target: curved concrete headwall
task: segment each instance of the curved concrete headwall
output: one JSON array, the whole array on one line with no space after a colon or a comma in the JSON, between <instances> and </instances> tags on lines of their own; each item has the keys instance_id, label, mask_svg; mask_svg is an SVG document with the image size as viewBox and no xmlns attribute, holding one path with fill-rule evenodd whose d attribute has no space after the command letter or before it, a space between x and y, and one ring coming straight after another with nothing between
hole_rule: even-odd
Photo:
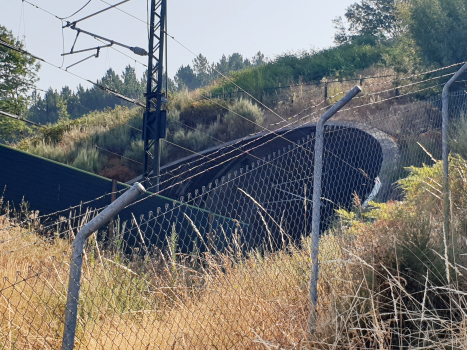
<instances>
[{"instance_id":1,"label":"curved concrete headwall","mask_svg":"<svg viewBox=\"0 0 467 350\"><path fill-rule=\"evenodd\" d=\"M400 156L399 150L397 145L393 138L380 130L365 124L341 121L337 122L331 122L333 121L327 123L327 125L332 125L357 128L367 133L377 140L381 147L383 158L380 171L378 176L379 176L381 183L381 187L376 198L378 201L385 201L389 195L390 189L392 185L390 177L391 173L396 169Z\"/></svg>"}]
</instances>

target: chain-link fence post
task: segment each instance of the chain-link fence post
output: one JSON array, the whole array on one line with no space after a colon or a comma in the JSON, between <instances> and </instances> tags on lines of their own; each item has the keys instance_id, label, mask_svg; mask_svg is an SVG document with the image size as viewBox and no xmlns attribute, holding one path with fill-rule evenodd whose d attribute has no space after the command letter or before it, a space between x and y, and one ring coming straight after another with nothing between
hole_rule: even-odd
<instances>
[{"instance_id":1,"label":"chain-link fence post","mask_svg":"<svg viewBox=\"0 0 467 350\"><path fill-rule=\"evenodd\" d=\"M80 287L81 272L83 260L83 253L86 240L91 236L91 234L100 228L108 222L124 208L131 203L141 194L145 193L145 189L140 183L136 182L132 187L94 218L79 231L73 243L71 260L67 301L65 312L65 322L63 339L62 344L62 350L73 350L77 323L78 307Z\"/></svg>"},{"instance_id":2,"label":"chain-link fence post","mask_svg":"<svg viewBox=\"0 0 467 350\"><path fill-rule=\"evenodd\" d=\"M312 212L312 232L311 261L310 300L312 303L309 318L309 325L310 333L313 334L316 322L316 311L318 295L317 291L318 277L318 264L319 242L320 217L321 195L321 189L323 162L324 132L324 124L344 106L354 98L362 89L357 85L338 102L325 113L319 120L316 126L315 153L315 159L313 179L313 196L312 201L313 205Z\"/></svg>"},{"instance_id":3,"label":"chain-link fence post","mask_svg":"<svg viewBox=\"0 0 467 350\"><path fill-rule=\"evenodd\" d=\"M449 90L451 86L467 69L467 62L458 71L444 86L442 94L442 149L443 171L443 216L444 214L443 223L443 227L445 235L449 235L450 219L450 200L449 177L449 150L448 146L449 110Z\"/></svg>"}]
</instances>

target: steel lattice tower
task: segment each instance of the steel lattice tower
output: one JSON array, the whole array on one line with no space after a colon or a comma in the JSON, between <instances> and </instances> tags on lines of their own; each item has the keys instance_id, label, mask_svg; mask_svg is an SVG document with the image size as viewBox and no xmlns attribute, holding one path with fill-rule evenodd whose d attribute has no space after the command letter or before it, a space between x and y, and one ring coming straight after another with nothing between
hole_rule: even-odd
<instances>
[{"instance_id":1,"label":"steel lattice tower","mask_svg":"<svg viewBox=\"0 0 467 350\"><path fill-rule=\"evenodd\" d=\"M151 0L149 47L146 101L146 107L143 120L143 133L144 147L143 170L143 179L151 184L155 185L156 193L159 189L160 159L160 138L165 138L166 126L166 112L162 110L162 103L166 102L162 89L163 77L163 63L165 46L166 30L166 17L167 5L166 0ZM150 171L149 166L150 159L152 159L152 177L149 176ZM155 149L151 152L153 145Z\"/></svg>"}]
</instances>

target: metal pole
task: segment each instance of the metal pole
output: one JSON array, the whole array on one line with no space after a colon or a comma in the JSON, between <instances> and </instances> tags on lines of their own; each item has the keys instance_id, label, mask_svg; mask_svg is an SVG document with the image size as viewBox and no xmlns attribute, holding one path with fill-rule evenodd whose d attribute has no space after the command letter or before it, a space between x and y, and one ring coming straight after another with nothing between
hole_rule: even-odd
<instances>
[{"instance_id":1,"label":"metal pole","mask_svg":"<svg viewBox=\"0 0 467 350\"><path fill-rule=\"evenodd\" d=\"M83 254L85 242L91 235L94 232L107 223L113 217L129 204L133 202L139 195L145 193L145 189L140 183L136 182L132 187L94 218L79 231L73 243L70 265L70 270L68 290L67 301L65 312L65 323L61 350L73 350L76 331L80 286L81 272L83 260Z\"/></svg>"},{"instance_id":2,"label":"metal pole","mask_svg":"<svg viewBox=\"0 0 467 350\"><path fill-rule=\"evenodd\" d=\"M166 0L151 0L151 14L149 46L148 70L146 100L146 108L143 121L144 156L143 161L143 178L148 181L149 173L149 157L152 157L153 169L153 175L155 182L154 191L159 192L160 154L161 118L162 102L167 102L162 95L163 65L165 42L166 35L165 31L166 25L165 21L166 13ZM154 145L154 154L151 154L151 149ZM158 40L157 44L154 39Z\"/></svg>"},{"instance_id":3,"label":"metal pole","mask_svg":"<svg viewBox=\"0 0 467 350\"><path fill-rule=\"evenodd\" d=\"M467 62L459 70L444 86L442 94L442 149L443 171L443 212L444 218L443 228L446 236L449 232L450 220L450 199L449 176L449 164L448 133L449 119L448 121L449 113L449 90L451 86L467 69Z\"/></svg>"},{"instance_id":4,"label":"metal pole","mask_svg":"<svg viewBox=\"0 0 467 350\"><path fill-rule=\"evenodd\" d=\"M320 222L321 189L323 162L324 132L324 124L354 97L362 90L359 86L356 86L325 113L319 120L316 126L315 153L314 178L313 182L312 232L311 259L312 264L311 269L310 292L310 299L312 304L309 320L309 325L310 333L313 335L316 321L316 311L318 295L317 291L318 275L319 232Z\"/></svg>"},{"instance_id":5,"label":"metal pole","mask_svg":"<svg viewBox=\"0 0 467 350\"><path fill-rule=\"evenodd\" d=\"M111 245L113 240L114 234L114 218L112 217L109 224L109 233L108 240ZM118 183L116 179L113 179L112 182L112 186L111 203L112 203L116 200L117 196L116 197L117 187Z\"/></svg>"},{"instance_id":6,"label":"metal pole","mask_svg":"<svg viewBox=\"0 0 467 350\"><path fill-rule=\"evenodd\" d=\"M157 101L156 106L157 130L156 134L154 150L153 169L153 176L155 176L155 191L158 192L159 190L159 185L161 149L160 134L161 128L160 121L161 117L162 101L163 73L164 73L163 66L165 45L166 31L165 23L166 13L166 0L162 0L161 9L161 15L160 24L161 28L160 35L159 61L158 70L158 77L156 91L156 97Z\"/></svg>"}]
</instances>

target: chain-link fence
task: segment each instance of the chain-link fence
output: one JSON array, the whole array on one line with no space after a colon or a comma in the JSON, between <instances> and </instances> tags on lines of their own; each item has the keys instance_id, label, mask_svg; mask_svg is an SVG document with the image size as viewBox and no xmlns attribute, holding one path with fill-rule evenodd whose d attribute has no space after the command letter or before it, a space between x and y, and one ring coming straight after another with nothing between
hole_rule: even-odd
<instances>
[{"instance_id":1,"label":"chain-link fence","mask_svg":"<svg viewBox=\"0 0 467 350\"><path fill-rule=\"evenodd\" d=\"M166 168L160 180L161 194L179 200L148 213L134 212L131 219L123 222L118 217L106 228L91 234L84 252L74 348L79 349L194 349L427 348L449 347L462 348L467 333L462 309L465 305L462 274L465 224L463 191L453 196L453 221L458 237L443 235L439 223L440 183L438 170L441 157L441 97L419 100L398 95L399 103L386 103L382 109L376 100L365 104L359 100L327 123L324 137L320 261L316 328L310 333L309 317L312 306L309 302L311 229L315 130L314 124L283 128L273 133L257 135L204 152L202 157L191 157ZM39 217L25 206L18 213L2 202L4 215L0 217L0 267L3 279L0 285L0 349L59 349L62 345L72 242L78 232L99 210L78 214L74 211ZM451 148L462 155L465 150L467 96L461 92L451 95ZM463 190L467 167L462 157L452 161L454 184ZM412 259L407 251L422 251ZM396 182L412 175L409 182Z\"/></svg>"}]
</instances>

